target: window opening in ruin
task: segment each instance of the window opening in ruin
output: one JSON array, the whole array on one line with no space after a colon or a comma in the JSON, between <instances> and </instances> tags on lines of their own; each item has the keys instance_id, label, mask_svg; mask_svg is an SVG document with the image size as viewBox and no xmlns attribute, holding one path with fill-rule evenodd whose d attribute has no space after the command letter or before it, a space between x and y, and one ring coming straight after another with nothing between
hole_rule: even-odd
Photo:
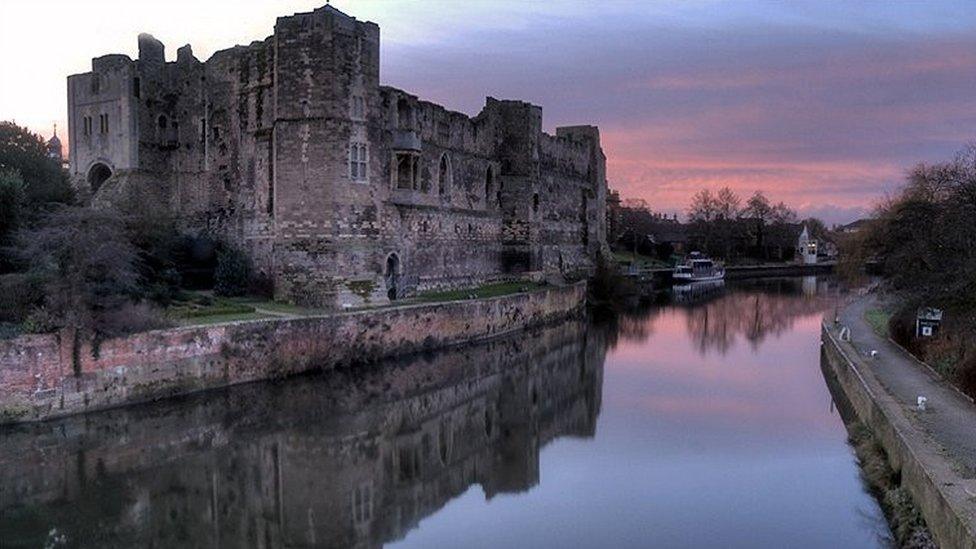
<instances>
[{"instance_id":1,"label":"window opening in ruin","mask_svg":"<svg viewBox=\"0 0 976 549\"><path fill-rule=\"evenodd\" d=\"M364 143L352 142L349 148L349 178L355 181L364 181L368 179L368 146Z\"/></svg>"},{"instance_id":2,"label":"window opening in ruin","mask_svg":"<svg viewBox=\"0 0 976 549\"><path fill-rule=\"evenodd\" d=\"M538 192L533 194L532 203L532 209L534 213L537 213L539 209L540 200Z\"/></svg>"},{"instance_id":3,"label":"window opening in ruin","mask_svg":"<svg viewBox=\"0 0 976 549\"><path fill-rule=\"evenodd\" d=\"M485 183L485 195L484 195L486 207L490 205L492 197L494 193L493 191L494 185L492 168L489 166L486 172Z\"/></svg>"},{"instance_id":4,"label":"window opening in ruin","mask_svg":"<svg viewBox=\"0 0 976 549\"><path fill-rule=\"evenodd\" d=\"M168 120L166 116L164 115L160 115L157 120L158 127L161 129L166 129L168 126Z\"/></svg>"},{"instance_id":5,"label":"window opening in ruin","mask_svg":"<svg viewBox=\"0 0 976 549\"><path fill-rule=\"evenodd\" d=\"M445 195L450 188L452 176L449 161L448 155L444 154L441 158L438 173L438 190L440 195Z\"/></svg>"},{"instance_id":6,"label":"window opening in ruin","mask_svg":"<svg viewBox=\"0 0 976 549\"><path fill-rule=\"evenodd\" d=\"M364 120L366 116L365 115L365 101L364 97L358 95L354 95L351 99L351 118L357 120Z\"/></svg>"},{"instance_id":7,"label":"window opening in ruin","mask_svg":"<svg viewBox=\"0 0 976 549\"><path fill-rule=\"evenodd\" d=\"M89 170L87 178L92 194L98 191L100 187L112 174L111 169L103 163L96 163Z\"/></svg>"},{"instance_id":8,"label":"window opening in ruin","mask_svg":"<svg viewBox=\"0 0 976 549\"><path fill-rule=\"evenodd\" d=\"M139 77L133 77L133 95L137 98L141 98L141 82Z\"/></svg>"},{"instance_id":9,"label":"window opening in ruin","mask_svg":"<svg viewBox=\"0 0 976 549\"><path fill-rule=\"evenodd\" d=\"M419 166L418 155L409 153L396 153L396 187L399 189L408 189L419 190Z\"/></svg>"},{"instance_id":10,"label":"window opening in ruin","mask_svg":"<svg viewBox=\"0 0 976 549\"><path fill-rule=\"evenodd\" d=\"M400 272L400 261L397 253L391 253L387 259L384 277L387 290L388 299L392 301L398 298L400 294L399 284Z\"/></svg>"},{"instance_id":11,"label":"window opening in ruin","mask_svg":"<svg viewBox=\"0 0 976 549\"><path fill-rule=\"evenodd\" d=\"M441 463L445 465L448 463L450 457L451 443L450 430L451 428L450 421L448 418L440 427L438 435L438 439L439 455Z\"/></svg>"},{"instance_id":12,"label":"window opening in ruin","mask_svg":"<svg viewBox=\"0 0 976 549\"><path fill-rule=\"evenodd\" d=\"M397 105L398 113L398 127L401 129L409 129L412 125L412 111L407 99L400 98Z\"/></svg>"}]
</instances>

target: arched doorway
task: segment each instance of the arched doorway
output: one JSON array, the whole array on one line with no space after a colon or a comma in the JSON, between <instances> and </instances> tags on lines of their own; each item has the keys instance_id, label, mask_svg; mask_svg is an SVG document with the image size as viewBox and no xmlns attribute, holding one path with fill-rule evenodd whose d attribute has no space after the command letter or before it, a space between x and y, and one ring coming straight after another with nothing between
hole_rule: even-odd
<instances>
[{"instance_id":1,"label":"arched doorway","mask_svg":"<svg viewBox=\"0 0 976 549\"><path fill-rule=\"evenodd\" d=\"M96 193L101 185L112 175L111 169L103 163L95 163L89 170L87 178L90 188L92 194Z\"/></svg>"},{"instance_id":2,"label":"arched doorway","mask_svg":"<svg viewBox=\"0 0 976 549\"><path fill-rule=\"evenodd\" d=\"M397 253L391 253L387 258L384 276L387 292L388 299L392 301L398 298L400 290L399 286L400 278L400 261Z\"/></svg>"}]
</instances>

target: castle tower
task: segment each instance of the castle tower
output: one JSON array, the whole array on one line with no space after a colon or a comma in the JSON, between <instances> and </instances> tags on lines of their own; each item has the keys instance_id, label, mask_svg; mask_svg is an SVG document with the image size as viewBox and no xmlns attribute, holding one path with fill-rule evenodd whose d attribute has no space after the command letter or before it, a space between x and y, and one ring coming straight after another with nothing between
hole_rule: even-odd
<instances>
[{"instance_id":1,"label":"castle tower","mask_svg":"<svg viewBox=\"0 0 976 549\"><path fill-rule=\"evenodd\" d=\"M380 179L378 146L370 146L378 131L379 27L372 23L358 21L327 5L312 12L279 18L275 24L274 45L275 66L274 145L275 290L278 297L323 306L339 306L342 293L381 294L379 276L384 267L378 253L379 224L377 186Z\"/></svg>"}]
</instances>

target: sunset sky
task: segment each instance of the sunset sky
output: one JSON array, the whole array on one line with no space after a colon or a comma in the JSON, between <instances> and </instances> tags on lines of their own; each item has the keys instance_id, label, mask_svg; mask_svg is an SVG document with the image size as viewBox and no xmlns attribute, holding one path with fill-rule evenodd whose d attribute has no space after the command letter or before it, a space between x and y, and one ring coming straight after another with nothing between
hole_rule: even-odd
<instances>
[{"instance_id":1,"label":"sunset sky","mask_svg":"<svg viewBox=\"0 0 976 549\"><path fill-rule=\"evenodd\" d=\"M758 188L808 214L834 222L852 221L901 181L905 171L917 162L942 160L976 137L976 11L971 0L899 2L716 1L336 0L332 4L353 16L380 24L382 35L382 81L474 116L487 96L524 99L543 106L545 128L591 122L601 128L610 184L625 197L644 198L658 211L684 211L690 196L700 188L730 186L746 196ZM64 128L66 115L65 76L90 70L91 57L118 52L136 56L136 35L143 30L164 41L171 61L178 47L189 42L201 60L217 50L262 39L272 32L275 17L318 7L326 0L170 0L166 2L126 0L0 0L0 119L13 119L48 137L53 122Z\"/></svg>"}]
</instances>

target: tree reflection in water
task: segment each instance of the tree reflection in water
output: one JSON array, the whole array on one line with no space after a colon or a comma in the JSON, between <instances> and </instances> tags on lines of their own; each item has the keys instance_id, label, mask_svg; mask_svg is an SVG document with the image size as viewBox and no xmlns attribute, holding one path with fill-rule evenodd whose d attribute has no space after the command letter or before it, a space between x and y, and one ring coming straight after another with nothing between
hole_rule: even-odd
<instances>
[{"instance_id":1,"label":"tree reflection in water","mask_svg":"<svg viewBox=\"0 0 976 549\"><path fill-rule=\"evenodd\" d=\"M757 349L768 336L781 334L791 329L796 319L824 312L834 307L845 291L833 277L810 277L797 278L775 278L727 282L725 286L713 288L703 292L686 291L668 303L645 306L601 322L606 326L609 349L615 349L620 342L641 343L653 334L655 321L668 310L678 309L684 311L686 326L698 352L703 355L714 351L724 356L740 338L749 342L753 349Z\"/></svg>"}]
</instances>

